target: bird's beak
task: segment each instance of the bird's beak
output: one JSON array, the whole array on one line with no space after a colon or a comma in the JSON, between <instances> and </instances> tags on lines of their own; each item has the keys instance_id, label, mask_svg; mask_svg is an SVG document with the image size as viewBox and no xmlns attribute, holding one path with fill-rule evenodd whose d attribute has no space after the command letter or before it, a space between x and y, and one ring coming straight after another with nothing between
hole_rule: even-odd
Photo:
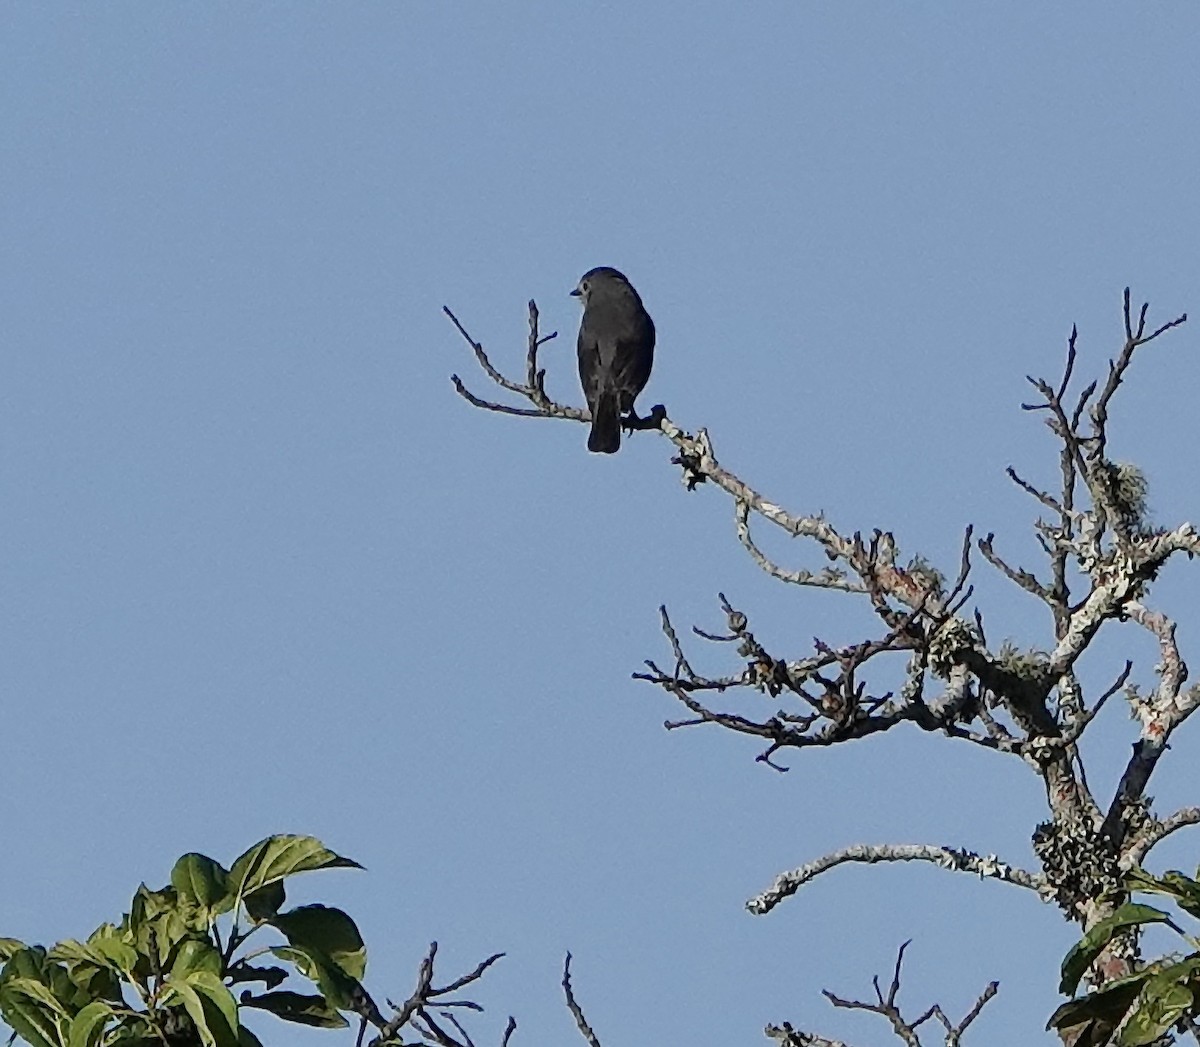
<instances>
[{"instance_id":1,"label":"bird's beak","mask_svg":"<svg viewBox=\"0 0 1200 1047\"><path fill-rule=\"evenodd\" d=\"M582 293L578 287L577 287L569 292L570 296L580 297Z\"/></svg>"}]
</instances>

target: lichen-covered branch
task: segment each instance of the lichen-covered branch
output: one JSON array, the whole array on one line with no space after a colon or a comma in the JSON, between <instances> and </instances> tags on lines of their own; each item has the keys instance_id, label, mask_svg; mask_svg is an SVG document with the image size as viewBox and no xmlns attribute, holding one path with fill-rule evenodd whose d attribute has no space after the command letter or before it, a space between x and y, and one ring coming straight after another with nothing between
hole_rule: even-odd
<instances>
[{"instance_id":1,"label":"lichen-covered branch","mask_svg":"<svg viewBox=\"0 0 1200 1047\"><path fill-rule=\"evenodd\" d=\"M1189 805L1160 820L1154 819L1144 826L1139 833L1128 841L1122 855L1121 864L1122 869L1127 871L1141 864L1150 849L1167 837L1180 829L1200 824L1200 807Z\"/></svg>"},{"instance_id":2,"label":"lichen-covered branch","mask_svg":"<svg viewBox=\"0 0 1200 1047\"><path fill-rule=\"evenodd\" d=\"M757 915L767 913L786 898L794 894L804 885L823 873L845 863L928 862L946 870L970 873L981 878L993 878L1035 891L1046 901L1053 893L1043 877L1005 863L994 855L980 855L964 849L930 845L877 844L848 846L778 876L769 888L747 901L746 908Z\"/></svg>"}]
</instances>

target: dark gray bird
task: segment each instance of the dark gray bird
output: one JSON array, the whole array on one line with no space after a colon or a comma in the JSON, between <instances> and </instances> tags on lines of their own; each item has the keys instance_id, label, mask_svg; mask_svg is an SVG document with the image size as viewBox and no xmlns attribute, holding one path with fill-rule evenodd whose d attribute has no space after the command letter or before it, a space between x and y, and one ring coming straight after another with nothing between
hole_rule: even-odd
<instances>
[{"instance_id":1,"label":"dark gray bird","mask_svg":"<svg viewBox=\"0 0 1200 1047\"><path fill-rule=\"evenodd\" d=\"M577 344L580 379L592 418L588 449L593 452L612 453L619 449L621 437L621 414L634 411L634 402L651 375L656 329L637 292L622 273L612 267L597 267L585 274L571 294L582 299L583 313Z\"/></svg>"}]
</instances>

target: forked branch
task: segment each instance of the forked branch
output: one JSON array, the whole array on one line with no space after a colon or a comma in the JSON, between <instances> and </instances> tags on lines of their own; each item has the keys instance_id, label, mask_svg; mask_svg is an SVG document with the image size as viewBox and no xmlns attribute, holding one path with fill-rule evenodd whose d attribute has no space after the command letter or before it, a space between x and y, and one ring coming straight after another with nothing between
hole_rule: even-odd
<instances>
[{"instance_id":1,"label":"forked branch","mask_svg":"<svg viewBox=\"0 0 1200 1047\"><path fill-rule=\"evenodd\" d=\"M879 1015L887 1021L894 1035L908 1047L924 1047L919 1029L932 1020L941 1025L941 1040L945 1047L960 1047L964 1033L975 1021L986 1005L998 992L998 982L989 983L960 1022L953 1023L939 1004L933 1004L913 1020L905 1018L898 1003L904 954L912 941L905 941L898 950L891 981L885 994L877 977L872 980L876 1000L854 1000L842 998L827 990L822 993L837 1008L870 1012ZM769 1025L764 1032L782 1047L850 1047L842 1042L794 1029L789 1022L779 1026Z\"/></svg>"}]
</instances>

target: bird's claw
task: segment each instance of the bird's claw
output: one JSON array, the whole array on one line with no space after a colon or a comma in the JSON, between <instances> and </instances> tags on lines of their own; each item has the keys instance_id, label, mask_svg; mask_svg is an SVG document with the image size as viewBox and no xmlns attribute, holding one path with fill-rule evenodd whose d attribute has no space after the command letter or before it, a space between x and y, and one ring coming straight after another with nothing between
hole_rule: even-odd
<instances>
[{"instance_id":1,"label":"bird's claw","mask_svg":"<svg viewBox=\"0 0 1200 1047\"><path fill-rule=\"evenodd\" d=\"M653 407L648 416L640 417L631 409L621 420L622 428L629 433L642 430L660 429L662 421L666 418L666 409L661 403Z\"/></svg>"}]
</instances>

